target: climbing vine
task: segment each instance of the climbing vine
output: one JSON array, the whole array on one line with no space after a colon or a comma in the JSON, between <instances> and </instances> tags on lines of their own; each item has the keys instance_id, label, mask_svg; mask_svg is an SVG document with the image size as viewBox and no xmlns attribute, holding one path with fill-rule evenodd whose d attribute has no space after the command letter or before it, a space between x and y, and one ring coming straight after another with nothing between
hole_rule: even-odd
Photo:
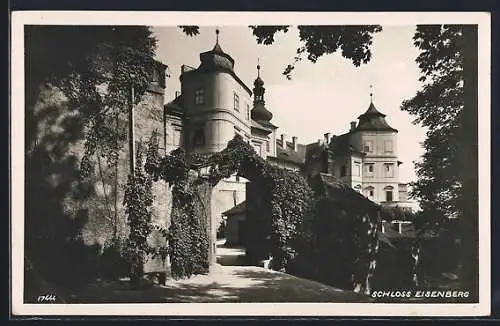
<instances>
[{"instance_id":1,"label":"climbing vine","mask_svg":"<svg viewBox=\"0 0 500 326\"><path fill-rule=\"evenodd\" d=\"M227 148L220 152L212 154L187 154L181 147L161 159L154 148L149 149L145 168L154 180L163 179L172 186L173 203L169 239L169 251L173 277L188 277L193 274L207 273L209 263L210 201L213 188L219 181L236 173L252 181L266 198L258 214L249 214L249 220L256 225L259 233L265 242L265 246L258 249L258 256L264 258L269 255L273 257L273 268L284 269L287 263L296 251L293 244L298 238L301 228L303 216L308 210L310 204L311 192L306 180L298 174L271 165L255 153L254 149L239 136L235 136L228 144Z\"/></svg>"},{"instance_id":2,"label":"climbing vine","mask_svg":"<svg viewBox=\"0 0 500 326\"><path fill-rule=\"evenodd\" d=\"M151 246L148 242L148 238L153 230L157 228L152 222L152 206L154 198L152 191L152 184L153 180L149 174L145 173L141 163L143 155L142 146L139 146L137 151L136 160L137 164L134 173L129 175L127 184L125 189L124 204L126 208L127 222L130 230L124 249L124 257L129 264L131 280L133 284L138 282L139 278L143 275L143 268L144 264L149 257L153 257L160 256L165 259L165 248L158 248ZM153 136L149 143L149 149L154 149L155 140Z\"/></svg>"},{"instance_id":3,"label":"climbing vine","mask_svg":"<svg viewBox=\"0 0 500 326\"><path fill-rule=\"evenodd\" d=\"M378 247L377 228L380 220L379 207L349 187L332 184L325 180L306 179L301 173L287 170L271 164L258 155L240 136L235 136L223 151L211 154L190 154L179 148L164 157L160 158L156 149L150 148L145 168L154 180L163 179L171 185L173 197L172 220L168 236L172 275L177 278L208 272L210 245L210 204L213 187L221 180L235 173L251 181L247 190L247 229L253 240L246 244L246 251L253 263L271 257L271 268L292 273L304 273L304 266L312 267L315 273L305 272L306 276L333 283L365 293L370 293L370 280L375 270Z\"/></svg>"}]
</instances>

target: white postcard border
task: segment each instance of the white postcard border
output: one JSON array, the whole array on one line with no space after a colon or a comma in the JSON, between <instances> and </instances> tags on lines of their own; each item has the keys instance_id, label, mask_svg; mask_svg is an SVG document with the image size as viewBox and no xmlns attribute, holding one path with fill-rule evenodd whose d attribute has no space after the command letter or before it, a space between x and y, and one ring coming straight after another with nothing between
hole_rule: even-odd
<instances>
[{"instance_id":1,"label":"white postcard border","mask_svg":"<svg viewBox=\"0 0 500 326\"><path fill-rule=\"evenodd\" d=\"M320 12L132 12L107 11L22 11L12 13L11 30L11 138L11 231L12 315L85 315L198 316L342 316L482 316L490 314L490 160L490 113L491 107L490 94L491 30L489 13L473 12L346 12L342 13ZM479 51L478 55L479 145L479 211L480 285L479 304L407 304L349 303L205 303L129 304L23 304L24 218L24 25L137 25L160 26L192 25L213 26L300 24L320 25L365 24L380 24L384 26L416 24L478 24Z\"/></svg>"}]
</instances>

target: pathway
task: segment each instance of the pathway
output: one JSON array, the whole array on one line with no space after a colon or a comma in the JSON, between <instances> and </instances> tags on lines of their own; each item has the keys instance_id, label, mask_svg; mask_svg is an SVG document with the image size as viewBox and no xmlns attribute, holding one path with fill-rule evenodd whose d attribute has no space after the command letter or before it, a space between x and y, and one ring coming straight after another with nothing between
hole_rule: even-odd
<instances>
[{"instance_id":1,"label":"pathway","mask_svg":"<svg viewBox=\"0 0 500 326\"><path fill-rule=\"evenodd\" d=\"M309 280L256 266L229 266L240 262L239 257L244 253L244 249L238 248L227 248L221 247L219 242L218 255L219 262L209 275L199 275L183 280L167 280L167 284L163 286L155 285L147 285L141 290L130 290L127 283L105 283L96 284L68 300L72 302L85 303L103 302L110 303L146 303L177 302L363 302L368 300L366 297Z\"/></svg>"}]
</instances>

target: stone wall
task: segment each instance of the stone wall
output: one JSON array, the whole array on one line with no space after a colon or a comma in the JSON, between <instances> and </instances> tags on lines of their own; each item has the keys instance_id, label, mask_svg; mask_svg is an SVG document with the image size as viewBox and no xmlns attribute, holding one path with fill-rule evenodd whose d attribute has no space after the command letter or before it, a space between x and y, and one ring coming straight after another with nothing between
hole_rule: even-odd
<instances>
[{"instance_id":1,"label":"stone wall","mask_svg":"<svg viewBox=\"0 0 500 326\"><path fill-rule=\"evenodd\" d=\"M26 218L27 234L39 234L49 240L73 235L81 238L86 246L97 244L102 248L112 237L115 233L124 240L128 233L126 222L125 208L123 204L124 192L129 172L129 153L127 140L123 145L117 165L109 165L105 159L99 155L94 156L94 173L87 179L82 179L79 174L80 164L84 153L85 133L85 122L78 112L69 108L63 95L59 90L49 87L44 87L34 108L27 108L26 115L29 119L33 119L34 123L28 124L26 132L29 138L34 138L33 146L26 148L27 214ZM162 155L164 155L163 89L152 87L143 97L141 102L135 108L135 129L137 142L143 141L145 145L153 130L158 130ZM171 194L165 182L159 181L154 183L153 188L155 199L153 206L154 222L168 228L171 205ZM127 133L127 115L123 114L116 127ZM164 240L155 233L151 238L151 242L159 244ZM159 268L147 265L146 269Z\"/></svg>"}]
</instances>

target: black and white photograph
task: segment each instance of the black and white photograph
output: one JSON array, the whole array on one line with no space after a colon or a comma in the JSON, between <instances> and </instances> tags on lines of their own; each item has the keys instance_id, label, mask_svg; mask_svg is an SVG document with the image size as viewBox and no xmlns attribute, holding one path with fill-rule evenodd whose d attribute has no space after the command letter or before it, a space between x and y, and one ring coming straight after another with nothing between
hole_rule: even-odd
<instances>
[{"instance_id":1,"label":"black and white photograph","mask_svg":"<svg viewBox=\"0 0 500 326\"><path fill-rule=\"evenodd\" d=\"M22 315L272 315L474 316L489 315L490 303L490 19L488 13L298 13L48 12L16 12L12 21L11 111L12 189L11 241L12 313Z\"/></svg>"}]
</instances>

